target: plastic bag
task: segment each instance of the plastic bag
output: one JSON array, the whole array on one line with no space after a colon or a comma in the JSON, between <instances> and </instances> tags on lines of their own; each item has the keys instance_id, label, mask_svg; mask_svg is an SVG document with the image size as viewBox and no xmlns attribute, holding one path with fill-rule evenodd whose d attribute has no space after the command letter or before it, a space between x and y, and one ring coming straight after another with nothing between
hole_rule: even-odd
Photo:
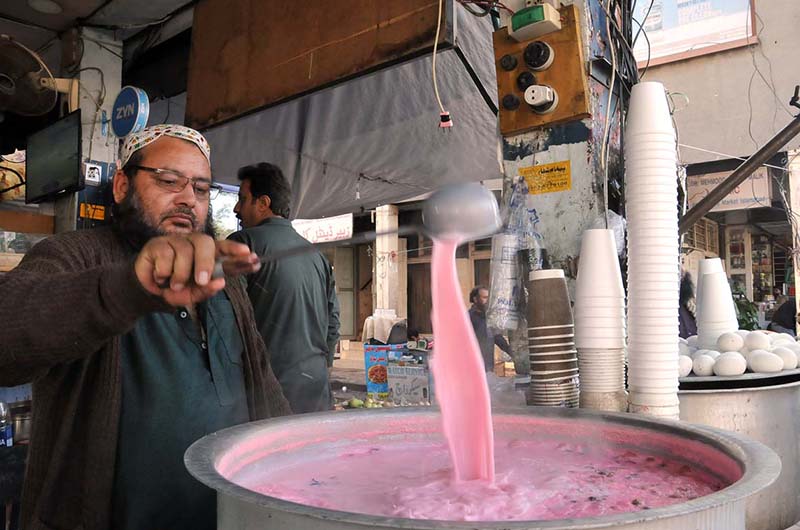
<instances>
[{"instance_id":1,"label":"plastic bag","mask_svg":"<svg viewBox=\"0 0 800 530\"><path fill-rule=\"evenodd\" d=\"M598 216L593 222L591 228L596 229L608 229L613 230L617 251L620 257L624 256L625 251L626 219L623 217L610 210L606 210L606 216Z\"/></svg>"},{"instance_id":2,"label":"plastic bag","mask_svg":"<svg viewBox=\"0 0 800 530\"><path fill-rule=\"evenodd\" d=\"M545 257L541 235L536 230L538 215L534 209L529 208L527 203L528 187L524 179L520 179L512 189L508 203L507 212L508 219L505 231L492 237L492 256L490 266L491 284L487 315L487 323L490 328L501 330L517 330L525 316L525 284L530 271L541 269L544 265Z\"/></svg>"}]
</instances>

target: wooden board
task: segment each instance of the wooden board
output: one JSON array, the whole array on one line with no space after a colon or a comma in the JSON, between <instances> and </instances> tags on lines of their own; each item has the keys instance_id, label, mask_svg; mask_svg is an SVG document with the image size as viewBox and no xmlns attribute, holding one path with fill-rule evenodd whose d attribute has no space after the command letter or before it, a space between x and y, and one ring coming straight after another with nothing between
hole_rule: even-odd
<instances>
[{"instance_id":1,"label":"wooden board","mask_svg":"<svg viewBox=\"0 0 800 530\"><path fill-rule=\"evenodd\" d=\"M500 107L500 125L501 133L506 136L517 134L547 125L590 117L586 66L580 34L577 6L564 6L560 11L562 26L562 30L534 39L545 42L551 46L555 53L554 62L547 70L537 72L531 71L536 77L537 84L549 85L558 93L559 103L555 111L549 114L537 114L524 103L523 93L517 86L516 79L521 72L528 70L523 58L523 53L529 42L516 42L508 36L506 28L501 28L494 33L494 47L497 75L498 99L500 103L506 94L514 94L522 101L518 109L510 111ZM500 58L507 54L517 58L517 67L511 71L504 70L500 65Z\"/></svg>"},{"instance_id":2,"label":"wooden board","mask_svg":"<svg viewBox=\"0 0 800 530\"><path fill-rule=\"evenodd\" d=\"M50 216L9 210L0 210L0 230L12 232L17 232L37 234L54 234L54 217Z\"/></svg>"},{"instance_id":3,"label":"wooden board","mask_svg":"<svg viewBox=\"0 0 800 530\"><path fill-rule=\"evenodd\" d=\"M291 2L280 0L207 0L195 6L187 96L186 125L202 129L241 115L413 56L432 47L439 5L436 0L314 0ZM446 0L440 42L448 42L447 20L452 20L453 0Z\"/></svg>"}]
</instances>

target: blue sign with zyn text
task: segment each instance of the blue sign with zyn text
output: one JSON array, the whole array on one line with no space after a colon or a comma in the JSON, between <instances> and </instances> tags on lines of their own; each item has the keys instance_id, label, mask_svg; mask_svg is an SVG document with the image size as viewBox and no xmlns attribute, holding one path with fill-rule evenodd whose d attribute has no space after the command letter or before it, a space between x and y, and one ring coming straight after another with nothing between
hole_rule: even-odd
<instances>
[{"instance_id":1,"label":"blue sign with zyn text","mask_svg":"<svg viewBox=\"0 0 800 530\"><path fill-rule=\"evenodd\" d=\"M144 90L130 86L125 86L121 90L114 103L111 122L113 132L117 137L122 138L132 133L140 131L145 128L148 119L149 111L149 98Z\"/></svg>"}]
</instances>

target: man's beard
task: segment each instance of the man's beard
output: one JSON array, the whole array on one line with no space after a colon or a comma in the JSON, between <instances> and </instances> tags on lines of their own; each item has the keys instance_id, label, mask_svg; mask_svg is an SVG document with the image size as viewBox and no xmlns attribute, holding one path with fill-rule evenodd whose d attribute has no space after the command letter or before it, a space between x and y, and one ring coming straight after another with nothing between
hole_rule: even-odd
<instances>
[{"instance_id":1,"label":"man's beard","mask_svg":"<svg viewBox=\"0 0 800 530\"><path fill-rule=\"evenodd\" d=\"M145 245L150 239L170 234L159 227L162 220L173 215L179 214L191 216L194 232L202 232L212 237L216 237L212 221L212 212L210 203L206 219L205 226L200 231L194 211L187 207L177 207L161 215L159 220L147 220L139 197L133 185L130 185L124 199L119 203L115 203L112 207L114 227L138 249Z\"/></svg>"}]
</instances>

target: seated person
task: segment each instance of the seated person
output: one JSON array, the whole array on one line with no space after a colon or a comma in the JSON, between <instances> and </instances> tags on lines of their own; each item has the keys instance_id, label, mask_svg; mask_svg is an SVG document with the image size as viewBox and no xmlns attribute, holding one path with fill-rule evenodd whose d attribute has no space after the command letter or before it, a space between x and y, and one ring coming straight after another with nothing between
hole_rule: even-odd
<instances>
[{"instance_id":1,"label":"seated person","mask_svg":"<svg viewBox=\"0 0 800 530\"><path fill-rule=\"evenodd\" d=\"M780 333L786 333L796 337L797 311L795 298L790 298L778 308L772 316L772 320L766 329Z\"/></svg>"}]
</instances>

